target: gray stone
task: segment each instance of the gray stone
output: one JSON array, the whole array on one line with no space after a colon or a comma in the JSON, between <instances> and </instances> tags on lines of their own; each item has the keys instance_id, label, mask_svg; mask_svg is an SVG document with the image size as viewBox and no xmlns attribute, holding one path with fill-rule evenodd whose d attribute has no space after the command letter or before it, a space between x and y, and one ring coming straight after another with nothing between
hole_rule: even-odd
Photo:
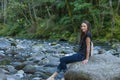
<instances>
[{"instance_id":1,"label":"gray stone","mask_svg":"<svg viewBox=\"0 0 120 80\"><path fill-rule=\"evenodd\" d=\"M43 44L39 44L32 46L32 51L35 52L40 52L46 50L43 46Z\"/></svg>"},{"instance_id":2,"label":"gray stone","mask_svg":"<svg viewBox=\"0 0 120 80\"><path fill-rule=\"evenodd\" d=\"M24 71L23 70L19 70L15 75L16 77L20 78L20 79L24 77Z\"/></svg>"},{"instance_id":3,"label":"gray stone","mask_svg":"<svg viewBox=\"0 0 120 80\"><path fill-rule=\"evenodd\" d=\"M120 52L120 45L117 47L117 51Z\"/></svg>"},{"instance_id":4,"label":"gray stone","mask_svg":"<svg viewBox=\"0 0 120 80\"><path fill-rule=\"evenodd\" d=\"M5 52L2 50L0 50L0 57L5 57L5 53L4 55Z\"/></svg>"},{"instance_id":5,"label":"gray stone","mask_svg":"<svg viewBox=\"0 0 120 80\"><path fill-rule=\"evenodd\" d=\"M20 80L22 79L17 76L11 75L10 75L6 75L6 80Z\"/></svg>"},{"instance_id":6,"label":"gray stone","mask_svg":"<svg viewBox=\"0 0 120 80\"><path fill-rule=\"evenodd\" d=\"M25 64L24 64L21 62L13 62L10 64L16 68L14 69L20 70L24 68Z\"/></svg>"},{"instance_id":7,"label":"gray stone","mask_svg":"<svg viewBox=\"0 0 120 80\"><path fill-rule=\"evenodd\" d=\"M34 66L35 65L26 65L23 69L25 73L35 73L36 69Z\"/></svg>"},{"instance_id":8,"label":"gray stone","mask_svg":"<svg viewBox=\"0 0 120 80\"><path fill-rule=\"evenodd\" d=\"M5 70L0 68L0 80L6 80L6 76L4 71Z\"/></svg>"},{"instance_id":9,"label":"gray stone","mask_svg":"<svg viewBox=\"0 0 120 80\"><path fill-rule=\"evenodd\" d=\"M42 78L36 77L31 80L42 80Z\"/></svg>"},{"instance_id":10,"label":"gray stone","mask_svg":"<svg viewBox=\"0 0 120 80\"><path fill-rule=\"evenodd\" d=\"M104 49L100 49L99 52L99 54L103 54L107 51Z\"/></svg>"},{"instance_id":11,"label":"gray stone","mask_svg":"<svg viewBox=\"0 0 120 80\"><path fill-rule=\"evenodd\" d=\"M92 56L87 64L83 64L80 62L78 62L70 64L69 65L68 71L66 72L64 78L65 76L65 80L119 80L120 78L120 60L119 58L114 56L110 54L98 54L100 55L96 55Z\"/></svg>"},{"instance_id":12,"label":"gray stone","mask_svg":"<svg viewBox=\"0 0 120 80\"><path fill-rule=\"evenodd\" d=\"M0 49L4 49L4 50L8 49L11 45L10 41L8 41L8 40L4 38L0 38Z\"/></svg>"},{"instance_id":13,"label":"gray stone","mask_svg":"<svg viewBox=\"0 0 120 80\"><path fill-rule=\"evenodd\" d=\"M50 55L47 55L48 63L44 64L50 66L54 66L53 67L58 65L59 63L59 58L54 57ZM43 61L43 63L44 63L44 62Z\"/></svg>"},{"instance_id":14,"label":"gray stone","mask_svg":"<svg viewBox=\"0 0 120 80\"><path fill-rule=\"evenodd\" d=\"M31 56L33 57L28 58L27 60L37 61L41 61L42 59L46 57L45 54L39 53L35 53Z\"/></svg>"},{"instance_id":15,"label":"gray stone","mask_svg":"<svg viewBox=\"0 0 120 80\"><path fill-rule=\"evenodd\" d=\"M10 65L6 65L6 69L11 73L16 73L17 71L14 66Z\"/></svg>"}]
</instances>

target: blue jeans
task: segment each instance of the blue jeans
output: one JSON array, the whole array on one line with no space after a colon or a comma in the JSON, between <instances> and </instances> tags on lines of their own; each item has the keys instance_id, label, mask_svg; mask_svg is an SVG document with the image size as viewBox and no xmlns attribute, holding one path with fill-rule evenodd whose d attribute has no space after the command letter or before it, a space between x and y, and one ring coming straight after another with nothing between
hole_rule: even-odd
<instances>
[{"instance_id":1,"label":"blue jeans","mask_svg":"<svg viewBox=\"0 0 120 80\"><path fill-rule=\"evenodd\" d=\"M64 71L64 73L67 69L67 64L70 63L71 63L84 60L85 59L85 55L78 53L74 54L70 56L67 56L60 58L60 63L57 68L57 72L60 73L58 72Z\"/></svg>"}]
</instances>

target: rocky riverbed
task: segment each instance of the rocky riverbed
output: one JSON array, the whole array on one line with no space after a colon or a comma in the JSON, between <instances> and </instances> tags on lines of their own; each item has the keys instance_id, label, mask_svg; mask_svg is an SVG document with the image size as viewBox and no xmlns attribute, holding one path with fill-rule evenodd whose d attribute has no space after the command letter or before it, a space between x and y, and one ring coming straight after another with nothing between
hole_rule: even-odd
<instances>
[{"instance_id":1,"label":"rocky riverbed","mask_svg":"<svg viewBox=\"0 0 120 80\"><path fill-rule=\"evenodd\" d=\"M6 38L1 37L0 40L0 80L44 80L50 76L56 69L56 67L59 63L59 59L60 57L70 55L76 53L75 50L76 45L72 45L66 42L53 41L51 42L49 41L33 40L20 39ZM104 54L111 54L119 58L120 58L120 45L119 45L114 49L105 50L105 49L99 46L95 46L94 44L94 55ZM60 80L63 76L62 72L61 75L60 73L56 79L56 80Z\"/></svg>"}]
</instances>

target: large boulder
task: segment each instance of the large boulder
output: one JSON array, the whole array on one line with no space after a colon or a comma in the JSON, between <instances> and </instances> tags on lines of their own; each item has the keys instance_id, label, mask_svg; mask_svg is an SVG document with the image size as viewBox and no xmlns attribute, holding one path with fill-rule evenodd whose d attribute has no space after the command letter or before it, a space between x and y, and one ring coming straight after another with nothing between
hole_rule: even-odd
<instances>
[{"instance_id":1,"label":"large boulder","mask_svg":"<svg viewBox=\"0 0 120 80\"><path fill-rule=\"evenodd\" d=\"M68 70L65 74L64 76L65 80L120 80L120 58L117 57L110 54L101 54L97 55L91 56L89 62L87 64L83 64L80 62L72 63L68 65Z\"/></svg>"}]
</instances>

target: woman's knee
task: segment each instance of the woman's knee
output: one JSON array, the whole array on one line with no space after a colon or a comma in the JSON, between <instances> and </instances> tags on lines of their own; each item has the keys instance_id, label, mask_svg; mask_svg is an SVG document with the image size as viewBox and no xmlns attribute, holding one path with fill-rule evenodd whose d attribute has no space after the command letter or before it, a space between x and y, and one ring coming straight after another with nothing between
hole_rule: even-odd
<instances>
[{"instance_id":1,"label":"woman's knee","mask_svg":"<svg viewBox=\"0 0 120 80\"><path fill-rule=\"evenodd\" d=\"M60 62L65 62L65 58L63 56L61 59L60 57Z\"/></svg>"}]
</instances>

